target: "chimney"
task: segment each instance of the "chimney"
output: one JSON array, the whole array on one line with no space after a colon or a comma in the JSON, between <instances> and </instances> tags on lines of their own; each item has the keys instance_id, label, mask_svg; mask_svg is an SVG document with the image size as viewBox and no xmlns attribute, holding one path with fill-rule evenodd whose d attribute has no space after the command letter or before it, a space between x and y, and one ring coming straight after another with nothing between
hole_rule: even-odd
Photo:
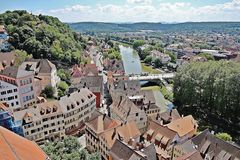
<instances>
[{"instance_id":1,"label":"chimney","mask_svg":"<svg viewBox=\"0 0 240 160\"><path fill-rule=\"evenodd\" d=\"M114 128L114 131L111 138L113 139L111 140L113 140L116 134L116 128Z\"/></svg>"},{"instance_id":2,"label":"chimney","mask_svg":"<svg viewBox=\"0 0 240 160\"><path fill-rule=\"evenodd\" d=\"M163 120L161 120L160 123L160 125L163 125Z\"/></svg>"},{"instance_id":3,"label":"chimney","mask_svg":"<svg viewBox=\"0 0 240 160\"><path fill-rule=\"evenodd\" d=\"M170 117L172 117L172 108L170 111Z\"/></svg>"},{"instance_id":4,"label":"chimney","mask_svg":"<svg viewBox=\"0 0 240 160\"><path fill-rule=\"evenodd\" d=\"M183 118L184 117L183 113L181 117Z\"/></svg>"},{"instance_id":5,"label":"chimney","mask_svg":"<svg viewBox=\"0 0 240 160\"><path fill-rule=\"evenodd\" d=\"M106 116L106 114L104 114L103 117L103 122Z\"/></svg>"},{"instance_id":6,"label":"chimney","mask_svg":"<svg viewBox=\"0 0 240 160\"><path fill-rule=\"evenodd\" d=\"M160 116L159 113L157 113L156 120L159 120Z\"/></svg>"}]
</instances>

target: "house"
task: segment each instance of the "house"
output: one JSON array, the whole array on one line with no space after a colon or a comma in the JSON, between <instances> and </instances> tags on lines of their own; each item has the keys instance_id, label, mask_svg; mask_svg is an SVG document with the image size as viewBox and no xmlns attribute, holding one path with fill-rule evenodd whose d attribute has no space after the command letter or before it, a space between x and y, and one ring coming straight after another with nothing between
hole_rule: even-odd
<instances>
[{"instance_id":1,"label":"house","mask_svg":"<svg viewBox=\"0 0 240 160\"><path fill-rule=\"evenodd\" d=\"M156 122L160 124L160 123L164 123L162 124L165 125L171 123L171 122L181 118L181 117L178 112L177 109L173 109L169 111L170 110L168 110L164 112L160 113L150 116L149 115L149 119L151 119L151 120Z\"/></svg>"},{"instance_id":2,"label":"house","mask_svg":"<svg viewBox=\"0 0 240 160\"><path fill-rule=\"evenodd\" d=\"M67 135L73 135L78 134L79 130L83 129L84 125L84 122L89 120L93 113L96 105L96 98L91 91L85 88L72 93L67 95L56 100L49 101L37 104L33 107L19 111L13 113L14 120L21 124L23 129L24 135L28 140L33 140L41 145L45 140L49 140L62 139Z\"/></svg>"},{"instance_id":3,"label":"house","mask_svg":"<svg viewBox=\"0 0 240 160\"><path fill-rule=\"evenodd\" d=\"M171 62L171 57L168 55L163 53L156 50L154 50L150 52L151 56L154 58L159 58L162 63L165 64L167 64L170 60Z\"/></svg>"},{"instance_id":4,"label":"house","mask_svg":"<svg viewBox=\"0 0 240 160\"><path fill-rule=\"evenodd\" d=\"M1 145L0 151L1 149L0 159L13 160L17 159L32 160L30 159L39 160L50 160L50 159L38 145L34 142L26 139L4 128L0 126L0 147Z\"/></svg>"},{"instance_id":5,"label":"house","mask_svg":"<svg viewBox=\"0 0 240 160\"><path fill-rule=\"evenodd\" d=\"M113 103L110 105L108 113L112 118L120 120L123 123L131 121L135 121L137 126L141 133L142 133L146 131L147 123L147 116L144 110L137 107L128 97L120 95L116 93L117 94L112 95L112 97Z\"/></svg>"},{"instance_id":6,"label":"house","mask_svg":"<svg viewBox=\"0 0 240 160\"><path fill-rule=\"evenodd\" d=\"M143 136L146 143L154 143L155 145L157 155L159 159L170 160L171 156L168 152L168 150L172 144L174 144L176 137L177 139L177 134L176 132L169 129L165 126L156 122L152 121L149 121L147 130L144 134L144 136Z\"/></svg>"},{"instance_id":7,"label":"house","mask_svg":"<svg viewBox=\"0 0 240 160\"><path fill-rule=\"evenodd\" d=\"M57 89L57 85L60 81L60 79L57 75L57 71L56 66L47 59L33 59L22 63L21 66L28 66L29 68L29 70L34 71L35 77L36 78L40 80L41 90L43 90L46 86L50 86L56 89Z\"/></svg>"},{"instance_id":8,"label":"house","mask_svg":"<svg viewBox=\"0 0 240 160\"><path fill-rule=\"evenodd\" d=\"M0 126L1 126L16 133L17 134L23 136L23 133L22 126L18 125L20 124L15 123L13 117L12 113L9 109L7 105L7 104L0 102Z\"/></svg>"},{"instance_id":9,"label":"house","mask_svg":"<svg viewBox=\"0 0 240 160\"><path fill-rule=\"evenodd\" d=\"M7 40L1 39L0 40L0 51L4 52L8 52L10 50L10 46L11 46L9 42Z\"/></svg>"},{"instance_id":10,"label":"house","mask_svg":"<svg viewBox=\"0 0 240 160\"><path fill-rule=\"evenodd\" d=\"M110 160L120 160L118 159L125 160L157 160L156 151L156 150L153 143L147 146L143 143L139 142L135 142L135 141L136 140L132 139L127 143L126 143L120 140L116 140L113 145L110 151Z\"/></svg>"},{"instance_id":11,"label":"house","mask_svg":"<svg viewBox=\"0 0 240 160\"><path fill-rule=\"evenodd\" d=\"M98 70L95 64L85 64L87 65L83 65L77 66L79 65L74 65L71 72L71 81L72 85L69 88L69 93L70 93L84 87L88 88L89 90L93 92L96 97L96 107L99 108L101 104L103 92L103 77L98 75Z\"/></svg>"},{"instance_id":12,"label":"house","mask_svg":"<svg viewBox=\"0 0 240 160\"><path fill-rule=\"evenodd\" d=\"M132 121L130 122L122 123L121 125L115 128L110 129L100 134L100 144L99 149L103 158L106 159L106 160L110 158L109 153L113 146L113 145L116 140L120 140L126 143L134 139L139 139L140 135L141 134L134 121Z\"/></svg>"},{"instance_id":13,"label":"house","mask_svg":"<svg viewBox=\"0 0 240 160\"><path fill-rule=\"evenodd\" d=\"M106 59L103 61L103 66L105 71L106 70L108 71L108 75L116 74L120 75L124 75L125 73L124 64L123 66L123 61L121 60L114 60Z\"/></svg>"},{"instance_id":14,"label":"house","mask_svg":"<svg viewBox=\"0 0 240 160\"><path fill-rule=\"evenodd\" d=\"M186 138L186 140L192 138L195 134L196 136L198 124L197 123L192 116L193 115L189 115L189 116L182 117L166 125L168 128L178 133L179 138L183 139L181 141L185 140Z\"/></svg>"},{"instance_id":15,"label":"house","mask_svg":"<svg viewBox=\"0 0 240 160\"><path fill-rule=\"evenodd\" d=\"M0 39L7 40L8 39L8 35L6 30L4 26L2 25L0 25Z\"/></svg>"},{"instance_id":16,"label":"house","mask_svg":"<svg viewBox=\"0 0 240 160\"><path fill-rule=\"evenodd\" d=\"M240 159L240 149L239 147L228 142L222 140L218 138L213 134L208 131L210 130L206 130L201 133L193 138L189 140L184 143L176 145L174 148L173 156L174 154L174 159L179 160L185 160L190 159L195 160L197 156L199 160L205 159L218 160L223 159L232 160L236 160Z\"/></svg>"},{"instance_id":17,"label":"house","mask_svg":"<svg viewBox=\"0 0 240 160\"><path fill-rule=\"evenodd\" d=\"M138 139L140 135L140 132L137 127L135 122L134 121L123 123L119 120L110 118L107 114L103 114L97 111L95 111L92 116L88 122L86 122L85 132L86 138L86 143L88 150L93 151L99 151L102 157L102 159L108 160L110 158L109 153L114 144L116 140L120 140L127 143L130 139L134 138Z\"/></svg>"},{"instance_id":18,"label":"house","mask_svg":"<svg viewBox=\"0 0 240 160\"><path fill-rule=\"evenodd\" d=\"M33 71L29 70L28 70L26 66L20 65L19 67L11 66L7 67L3 70L0 73L0 101L6 102L12 111L15 111L30 107L31 106L36 103L36 98L37 96L35 91L34 78L35 75Z\"/></svg>"}]
</instances>

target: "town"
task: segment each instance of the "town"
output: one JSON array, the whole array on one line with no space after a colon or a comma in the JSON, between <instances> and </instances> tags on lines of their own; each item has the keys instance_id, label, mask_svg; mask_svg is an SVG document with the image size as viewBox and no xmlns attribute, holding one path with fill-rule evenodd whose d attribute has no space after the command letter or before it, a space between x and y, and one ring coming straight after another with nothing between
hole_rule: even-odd
<instances>
[{"instance_id":1,"label":"town","mask_svg":"<svg viewBox=\"0 0 240 160\"><path fill-rule=\"evenodd\" d=\"M16 11L8 11L0 15L0 154L0 159L13 160L60 160L83 159L126 160L240 160L240 154L239 97L240 93L239 76L240 44L239 33L216 31L208 33L202 32L170 32L162 33L154 30L128 31L124 32L115 30L111 32L99 31L87 31L83 32L73 27L74 24L63 24L58 19L48 16L30 14L26 11L20 10ZM77 27L81 28L81 24Z\"/></svg>"}]
</instances>

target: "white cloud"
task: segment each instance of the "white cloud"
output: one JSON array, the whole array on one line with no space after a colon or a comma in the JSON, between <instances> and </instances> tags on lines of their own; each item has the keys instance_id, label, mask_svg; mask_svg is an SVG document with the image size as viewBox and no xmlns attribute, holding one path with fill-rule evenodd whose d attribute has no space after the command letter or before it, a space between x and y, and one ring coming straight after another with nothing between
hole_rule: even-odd
<instances>
[{"instance_id":1,"label":"white cloud","mask_svg":"<svg viewBox=\"0 0 240 160\"><path fill-rule=\"evenodd\" d=\"M92 8L90 6L86 6L77 4L78 5L72 5L74 6L64 8L62 9L50 10L51 13L62 13L77 12L85 12L90 10Z\"/></svg>"},{"instance_id":2,"label":"white cloud","mask_svg":"<svg viewBox=\"0 0 240 160\"><path fill-rule=\"evenodd\" d=\"M151 0L127 0L128 3L121 5L115 5L111 4L107 5L87 6L82 5L78 4L60 9L52 10L48 14L59 17L63 21L67 22L80 21L93 21L116 22L137 22L141 21L152 22L162 22L160 21L169 22L202 21L240 21L240 15L239 17L240 9L240 0L233 0L230 2L223 3L212 5L208 5L200 7L196 7L190 3L180 2L173 3L167 2L161 2L157 5L153 5Z\"/></svg>"},{"instance_id":3,"label":"white cloud","mask_svg":"<svg viewBox=\"0 0 240 160\"><path fill-rule=\"evenodd\" d=\"M127 3L131 4L140 5L145 5L153 3L152 2L152 0L127 0Z\"/></svg>"}]
</instances>

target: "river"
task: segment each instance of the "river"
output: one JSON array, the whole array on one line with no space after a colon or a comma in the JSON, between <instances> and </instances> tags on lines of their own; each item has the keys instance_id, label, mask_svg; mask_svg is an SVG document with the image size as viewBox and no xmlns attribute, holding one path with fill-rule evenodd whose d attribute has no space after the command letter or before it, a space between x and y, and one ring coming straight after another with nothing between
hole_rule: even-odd
<instances>
[{"instance_id":1,"label":"river","mask_svg":"<svg viewBox=\"0 0 240 160\"><path fill-rule=\"evenodd\" d=\"M119 46L120 50L120 51L122 58L125 70L125 72L127 75L132 74L140 74L142 71L140 59L138 54L135 52L134 51L131 47L126 47L122 45Z\"/></svg>"}]
</instances>

